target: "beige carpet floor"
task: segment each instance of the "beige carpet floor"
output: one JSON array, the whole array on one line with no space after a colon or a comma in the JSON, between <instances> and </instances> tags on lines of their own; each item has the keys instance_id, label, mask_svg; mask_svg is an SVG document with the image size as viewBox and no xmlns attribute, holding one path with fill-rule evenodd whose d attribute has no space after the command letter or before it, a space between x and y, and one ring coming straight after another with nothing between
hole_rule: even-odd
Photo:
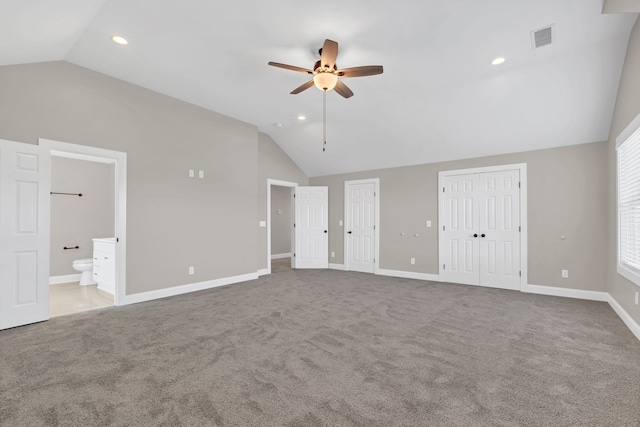
<instances>
[{"instance_id":1,"label":"beige carpet floor","mask_svg":"<svg viewBox=\"0 0 640 427\"><path fill-rule=\"evenodd\" d=\"M0 332L0 425L5 426L500 426L640 426L640 344L606 303L583 301L468 286L392 278L339 271L293 271L277 263L271 275L253 281L126 307L101 309Z\"/></svg>"}]
</instances>

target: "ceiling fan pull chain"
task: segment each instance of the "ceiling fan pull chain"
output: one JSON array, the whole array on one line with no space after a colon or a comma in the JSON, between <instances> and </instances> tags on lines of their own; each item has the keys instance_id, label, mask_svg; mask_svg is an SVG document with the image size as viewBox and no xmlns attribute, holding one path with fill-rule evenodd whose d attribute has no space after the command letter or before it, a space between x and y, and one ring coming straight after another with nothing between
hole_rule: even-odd
<instances>
[{"instance_id":1,"label":"ceiling fan pull chain","mask_svg":"<svg viewBox=\"0 0 640 427\"><path fill-rule=\"evenodd\" d=\"M323 92L323 152L327 151L326 150L326 95L327 91L325 89Z\"/></svg>"}]
</instances>

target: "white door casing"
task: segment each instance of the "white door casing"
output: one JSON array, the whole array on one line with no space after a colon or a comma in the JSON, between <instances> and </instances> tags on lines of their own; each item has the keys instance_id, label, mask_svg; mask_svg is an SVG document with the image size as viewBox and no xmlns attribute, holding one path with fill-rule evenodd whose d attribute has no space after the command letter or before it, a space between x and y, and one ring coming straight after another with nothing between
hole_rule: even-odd
<instances>
[{"instance_id":1,"label":"white door casing","mask_svg":"<svg viewBox=\"0 0 640 427\"><path fill-rule=\"evenodd\" d=\"M345 265L348 266L348 270L370 273L374 273L375 268L375 249L376 245L375 236L375 216L376 212L375 205L375 183L370 181L362 183L349 183L345 188L348 201L346 205L345 228L345 238L347 242L348 251L345 254L346 260Z\"/></svg>"},{"instance_id":2,"label":"white door casing","mask_svg":"<svg viewBox=\"0 0 640 427\"><path fill-rule=\"evenodd\" d=\"M49 318L49 249L50 215L50 152L39 146L9 141L0 140L0 329L4 329L46 320Z\"/></svg>"},{"instance_id":3,"label":"white door casing","mask_svg":"<svg viewBox=\"0 0 640 427\"><path fill-rule=\"evenodd\" d=\"M116 277L114 301L116 306L138 302L137 298L131 298L126 295L126 257L127 235L126 231L127 193L127 153L83 145L69 143L39 138L39 145L50 155L103 163L114 164L115 180L114 184L115 196L115 218L114 231L117 238L116 251Z\"/></svg>"},{"instance_id":4,"label":"white door casing","mask_svg":"<svg viewBox=\"0 0 640 427\"><path fill-rule=\"evenodd\" d=\"M316 186L312 187L300 186L296 188L294 197L295 203L295 224L294 228L295 234L295 268L328 268L328 187Z\"/></svg>"},{"instance_id":5,"label":"white door casing","mask_svg":"<svg viewBox=\"0 0 640 427\"><path fill-rule=\"evenodd\" d=\"M526 164L439 172L440 206L439 236L440 256L440 275L444 281L518 290L527 284L527 273L526 246L527 238L526 215Z\"/></svg>"}]
</instances>

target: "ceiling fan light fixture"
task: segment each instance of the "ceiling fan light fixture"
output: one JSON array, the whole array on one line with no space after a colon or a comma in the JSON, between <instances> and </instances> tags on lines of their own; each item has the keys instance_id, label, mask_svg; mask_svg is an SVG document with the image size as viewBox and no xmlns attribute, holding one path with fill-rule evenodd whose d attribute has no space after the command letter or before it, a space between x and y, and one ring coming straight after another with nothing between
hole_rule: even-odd
<instances>
[{"instance_id":1,"label":"ceiling fan light fixture","mask_svg":"<svg viewBox=\"0 0 640 427\"><path fill-rule=\"evenodd\" d=\"M507 60L503 57L498 57L493 60L492 60L491 64L494 65L500 65L502 64Z\"/></svg>"},{"instance_id":2,"label":"ceiling fan light fixture","mask_svg":"<svg viewBox=\"0 0 640 427\"><path fill-rule=\"evenodd\" d=\"M332 72L318 72L313 79L315 85L319 90L324 91L328 91L334 89L338 81L338 77Z\"/></svg>"}]
</instances>

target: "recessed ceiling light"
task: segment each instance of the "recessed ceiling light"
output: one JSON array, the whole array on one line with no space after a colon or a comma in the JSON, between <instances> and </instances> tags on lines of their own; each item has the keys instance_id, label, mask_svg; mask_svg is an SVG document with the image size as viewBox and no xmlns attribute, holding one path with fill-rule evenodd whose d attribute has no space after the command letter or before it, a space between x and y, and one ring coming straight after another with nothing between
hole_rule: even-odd
<instances>
[{"instance_id":1,"label":"recessed ceiling light","mask_svg":"<svg viewBox=\"0 0 640 427\"><path fill-rule=\"evenodd\" d=\"M124 38L120 36L112 36L112 41L118 44L123 45L127 45L128 43L128 41Z\"/></svg>"},{"instance_id":2,"label":"recessed ceiling light","mask_svg":"<svg viewBox=\"0 0 640 427\"><path fill-rule=\"evenodd\" d=\"M495 58L491 63L493 65L499 65L504 63L505 62L505 58L501 57L497 57L499 58Z\"/></svg>"},{"instance_id":3,"label":"recessed ceiling light","mask_svg":"<svg viewBox=\"0 0 640 427\"><path fill-rule=\"evenodd\" d=\"M303 115L299 115L298 118L298 120L302 121L306 120L306 117Z\"/></svg>"}]
</instances>

